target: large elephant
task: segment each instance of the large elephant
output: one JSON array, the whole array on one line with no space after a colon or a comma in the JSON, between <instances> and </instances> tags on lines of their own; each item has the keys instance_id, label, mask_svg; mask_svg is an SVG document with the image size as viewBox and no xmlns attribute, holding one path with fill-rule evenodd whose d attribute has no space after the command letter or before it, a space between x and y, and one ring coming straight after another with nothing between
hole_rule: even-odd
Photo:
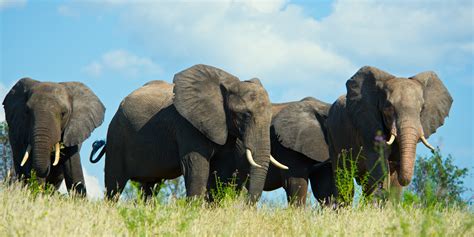
<instances>
[{"instance_id":1,"label":"large elephant","mask_svg":"<svg viewBox=\"0 0 474 237\"><path fill-rule=\"evenodd\" d=\"M263 191L271 191L283 187L287 195L287 199L290 204L305 205L308 183L308 179L310 180L314 197L321 203L329 203L329 199L335 191L335 188L326 137L325 121L331 105L310 97L308 97L300 101L272 105L273 116L271 130L271 154L279 161L288 166L288 170L271 167L269 169ZM250 164L242 161L241 157L245 156L245 149L241 146L242 142L238 141L235 151L232 146L225 152L221 152L211 167L211 178L209 184L209 190L216 190L219 181L228 186L231 182L239 189L245 185L249 172ZM233 162L229 162L228 157L234 157Z\"/></svg>"},{"instance_id":2,"label":"large elephant","mask_svg":"<svg viewBox=\"0 0 474 237\"><path fill-rule=\"evenodd\" d=\"M247 152L247 158L253 165L250 171L250 199L255 202L261 195L270 159L270 137L271 105L266 91L258 79L241 81L236 77L220 69L205 65L196 65L174 75L174 85L161 81L152 81L128 95L121 103L109 126L107 137L105 168L105 182L107 197L111 198L122 192L127 180L134 180L143 184L145 193L149 195L154 185L166 179L173 179L183 174L188 198L205 194L209 173L210 162L224 145L232 145L237 138L241 139Z\"/></svg>"},{"instance_id":3,"label":"large elephant","mask_svg":"<svg viewBox=\"0 0 474 237\"><path fill-rule=\"evenodd\" d=\"M64 82L58 83L37 81L29 78L23 78L17 82L4 99L3 103L9 128L9 136L12 149L15 171L22 179L29 178L33 169L40 180L52 184L57 188L65 178L67 190L74 189L84 196L86 191L79 153L83 141L90 136L91 132L103 122L105 108L96 95L86 86L79 82Z\"/></svg>"},{"instance_id":4,"label":"large elephant","mask_svg":"<svg viewBox=\"0 0 474 237\"><path fill-rule=\"evenodd\" d=\"M365 66L360 69L346 82L347 95L339 98L331 107L327 121L327 125L329 136L330 153L334 169L347 169L356 162L358 173L356 180L360 183L362 178L367 178L363 189L366 194L371 194L380 187L395 187L396 193L400 194L402 187L410 184L413 174L416 155L416 146L420 139L428 148L435 150L426 139L442 125L448 114L453 101L448 91L434 72L424 72L408 78L399 78L373 67ZM348 154L346 161L342 161L341 150L352 151L352 155ZM354 163L358 153L360 158ZM384 138L389 138L387 142Z\"/></svg>"}]
</instances>

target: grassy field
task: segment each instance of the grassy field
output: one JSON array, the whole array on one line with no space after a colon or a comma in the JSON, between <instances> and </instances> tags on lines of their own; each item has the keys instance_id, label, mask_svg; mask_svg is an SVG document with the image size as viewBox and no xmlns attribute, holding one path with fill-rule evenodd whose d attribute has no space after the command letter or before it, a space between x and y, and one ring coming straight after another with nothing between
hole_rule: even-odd
<instances>
[{"instance_id":1,"label":"grassy field","mask_svg":"<svg viewBox=\"0 0 474 237\"><path fill-rule=\"evenodd\" d=\"M145 203L138 201L122 201L118 203L111 203L103 201L90 201L86 199L74 198L58 195L39 195L15 185L10 187L0 186L0 236L100 236L121 235L144 236L166 235L177 236L319 236L474 236L474 213L470 210L455 208L442 209L434 208L426 209L387 204L383 207L364 205L357 208L345 208L337 211L315 207L299 208L288 208L266 202L257 208L246 206L243 198L224 201L217 207L199 201L191 202L176 200L163 205L158 202Z\"/></svg>"}]
</instances>

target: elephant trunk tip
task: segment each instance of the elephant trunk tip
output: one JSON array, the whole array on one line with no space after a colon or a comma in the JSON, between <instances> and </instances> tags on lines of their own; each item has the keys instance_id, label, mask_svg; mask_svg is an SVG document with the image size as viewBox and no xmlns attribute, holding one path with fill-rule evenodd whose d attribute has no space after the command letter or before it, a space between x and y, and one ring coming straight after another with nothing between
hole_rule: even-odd
<instances>
[{"instance_id":1,"label":"elephant trunk tip","mask_svg":"<svg viewBox=\"0 0 474 237\"><path fill-rule=\"evenodd\" d=\"M411 176L401 174L398 176L398 180L400 184L400 185L405 186L409 185L411 182Z\"/></svg>"}]
</instances>

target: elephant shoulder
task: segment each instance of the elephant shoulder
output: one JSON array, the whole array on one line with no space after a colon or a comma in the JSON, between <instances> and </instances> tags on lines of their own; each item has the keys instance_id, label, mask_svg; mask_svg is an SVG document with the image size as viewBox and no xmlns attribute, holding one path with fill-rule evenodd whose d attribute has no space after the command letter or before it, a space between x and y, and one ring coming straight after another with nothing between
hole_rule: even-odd
<instances>
[{"instance_id":1,"label":"elephant shoulder","mask_svg":"<svg viewBox=\"0 0 474 237\"><path fill-rule=\"evenodd\" d=\"M173 85L163 81L150 81L143 86L137 89L130 94L122 100L119 109L127 119L135 123L144 123L157 113L163 109L171 105L173 100Z\"/></svg>"}]
</instances>

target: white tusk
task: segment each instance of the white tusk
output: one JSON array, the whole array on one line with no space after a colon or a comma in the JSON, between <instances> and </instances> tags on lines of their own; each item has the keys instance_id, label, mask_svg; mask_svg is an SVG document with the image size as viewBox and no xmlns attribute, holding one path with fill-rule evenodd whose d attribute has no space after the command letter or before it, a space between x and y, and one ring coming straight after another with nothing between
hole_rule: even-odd
<instances>
[{"instance_id":1,"label":"white tusk","mask_svg":"<svg viewBox=\"0 0 474 237\"><path fill-rule=\"evenodd\" d=\"M249 163L253 166L260 168L262 168L262 166L261 166L255 162L252 156L252 154L250 150L248 149L246 149L246 156Z\"/></svg>"},{"instance_id":2,"label":"white tusk","mask_svg":"<svg viewBox=\"0 0 474 237\"><path fill-rule=\"evenodd\" d=\"M32 146L28 145L23 158L20 165L22 168L26 162L27 161L29 157L29 153L31 152L31 147Z\"/></svg>"},{"instance_id":3,"label":"white tusk","mask_svg":"<svg viewBox=\"0 0 474 237\"><path fill-rule=\"evenodd\" d=\"M394 141L396 136L393 134L391 134L391 136L389 140L389 141L386 142L387 145L391 145Z\"/></svg>"},{"instance_id":4,"label":"white tusk","mask_svg":"<svg viewBox=\"0 0 474 237\"><path fill-rule=\"evenodd\" d=\"M58 164L60 156L60 144L58 143L56 143L55 148L55 158L53 164L53 166L56 166Z\"/></svg>"},{"instance_id":5,"label":"white tusk","mask_svg":"<svg viewBox=\"0 0 474 237\"><path fill-rule=\"evenodd\" d=\"M423 134L420 138L423 144L432 151L433 151L434 153L435 149L432 145L430 145L424 136Z\"/></svg>"},{"instance_id":6,"label":"white tusk","mask_svg":"<svg viewBox=\"0 0 474 237\"><path fill-rule=\"evenodd\" d=\"M271 155L270 156L270 162L277 167L281 169L287 170L290 169L286 166L280 163Z\"/></svg>"}]
</instances>

